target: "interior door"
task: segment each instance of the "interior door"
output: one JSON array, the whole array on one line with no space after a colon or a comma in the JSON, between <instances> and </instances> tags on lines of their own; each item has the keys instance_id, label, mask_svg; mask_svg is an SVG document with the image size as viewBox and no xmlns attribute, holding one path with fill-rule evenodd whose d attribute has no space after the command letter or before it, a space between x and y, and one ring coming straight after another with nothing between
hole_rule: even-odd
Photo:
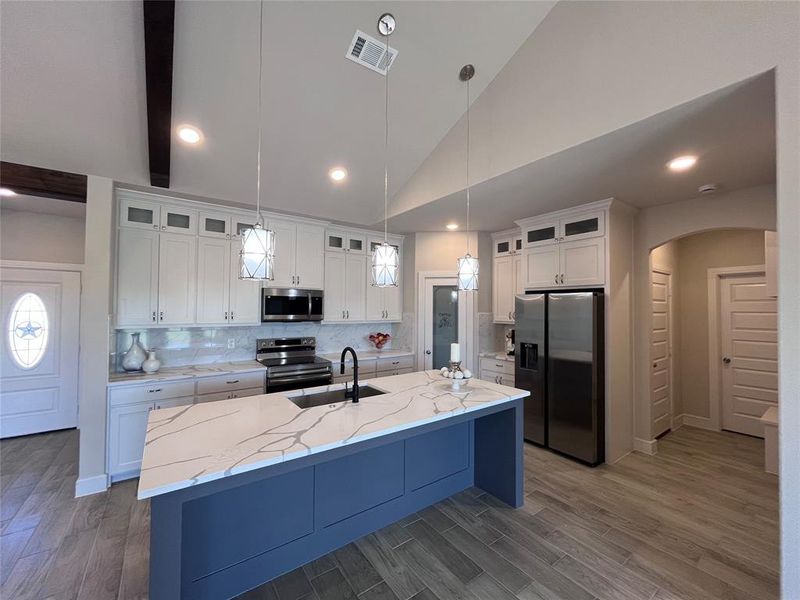
<instances>
[{"instance_id":1,"label":"interior door","mask_svg":"<svg viewBox=\"0 0 800 600\"><path fill-rule=\"evenodd\" d=\"M195 323L196 315L196 301L197 239L189 235L170 233L161 233L160 238L159 263L159 323L166 325Z\"/></svg>"},{"instance_id":2,"label":"interior door","mask_svg":"<svg viewBox=\"0 0 800 600\"><path fill-rule=\"evenodd\" d=\"M651 402L653 437L656 437L671 429L672 411L672 390L671 311L671 274L653 269L652 275L651 362Z\"/></svg>"},{"instance_id":3,"label":"interior door","mask_svg":"<svg viewBox=\"0 0 800 600\"><path fill-rule=\"evenodd\" d=\"M425 278L424 291L423 339L424 351L422 365L425 370L436 369L449 365L451 343L460 343L462 365L471 368L472 349L467 345L467 329L469 321L466 292L461 293L457 292L457 280L453 277Z\"/></svg>"},{"instance_id":4,"label":"interior door","mask_svg":"<svg viewBox=\"0 0 800 600\"><path fill-rule=\"evenodd\" d=\"M77 407L80 274L73 272L5 268L0 271L0 309L3 322L3 351L0 356L0 438L77 427Z\"/></svg>"},{"instance_id":5,"label":"interior door","mask_svg":"<svg viewBox=\"0 0 800 600\"><path fill-rule=\"evenodd\" d=\"M764 274L749 276L724 277L720 283L721 298L720 309L722 365L722 428L728 430L755 436L763 437L763 425L758 420L769 407L777 406L778 398L777 307L775 298L768 295Z\"/></svg>"},{"instance_id":6,"label":"interior door","mask_svg":"<svg viewBox=\"0 0 800 600\"><path fill-rule=\"evenodd\" d=\"M230 242L224 239L206 238L199 238L198 243L197 311L197 323L227 323L229 314L230 250Z\"/></svg>"}]
</instances>

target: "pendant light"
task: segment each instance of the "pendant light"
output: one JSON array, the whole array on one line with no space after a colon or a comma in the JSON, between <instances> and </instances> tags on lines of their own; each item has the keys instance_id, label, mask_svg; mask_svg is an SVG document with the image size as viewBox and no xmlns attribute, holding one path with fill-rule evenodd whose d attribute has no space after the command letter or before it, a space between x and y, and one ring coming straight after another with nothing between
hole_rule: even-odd
<instances>
[{"instance_id":1,"label":"pendant light","mask_svg":"<svg viewBox=\"0 0 800 600\"><path fill-rule=\"evenodd\" d=\"M470 105L469 82L476 72L473 64L466 64L460 71L459 76L460 80L466 82L467 101L466 142L466 222L467 250L465 255L458 259L457 284L458 291L478 291L479 273L479 265L478 258L470 256L470 192L469 169L470 143Z\"/></svg>"},{"instance_id":2,"label":"pendant light","mask_svg":"<svg viewBox=\"0 0 800 600\"><path fill-rule=\"evenodd\" d=\"M242 230L242 246L240 252L240 269L239 278L245 280L274 280L274 260L275 234L273 230L265 229L260 209L261 181L262 116L262 90L263 46L263 0L259 0L260 10L259 31L258 122L257 179L256 217L253 227Z\"/></svg>"},{"instance_id":3,"label":"pendant light","mask_svg":"<svg viewBox=\"0 0 800 600\"><path fill-rule=\"evenodd\" d=\"M389 36L394 32L396 25L395 18L388 12L379 17L377 29L386 38L386 46L384 60L386 65L385 82L385 149L384 188L384 242L373 247L372 254L372 285L376 287L394 287L398 285L399 262L398 247L388 244L388 155L389 133L389 69L391 62L389 44Z\"/></svg>"}]
</instances>

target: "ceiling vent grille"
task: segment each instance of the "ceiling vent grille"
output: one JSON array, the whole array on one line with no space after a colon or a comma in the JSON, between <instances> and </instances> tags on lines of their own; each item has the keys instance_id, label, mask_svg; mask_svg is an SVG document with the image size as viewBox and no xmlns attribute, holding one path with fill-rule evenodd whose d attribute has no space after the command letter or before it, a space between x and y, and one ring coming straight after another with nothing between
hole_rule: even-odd
<instances>
[{"instance_id":1,"label":"ceiling vent grille","mask_svg":"<svg viewBox=\"0 0 800 600\"><path fill-rule=\"evenodd\" d=\"M385 44L357 29L347 51L345 57L374 71L384 75L391 66L396 58L398 51L390 46L389 51L387 56Z\"/></svg>"}]
</instances>

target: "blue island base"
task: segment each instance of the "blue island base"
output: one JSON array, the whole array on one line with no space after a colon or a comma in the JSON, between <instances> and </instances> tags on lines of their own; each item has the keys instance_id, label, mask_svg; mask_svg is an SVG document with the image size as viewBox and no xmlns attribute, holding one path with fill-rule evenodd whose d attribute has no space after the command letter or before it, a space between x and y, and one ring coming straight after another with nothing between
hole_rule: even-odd
<instances>
[{"instance_id":1,"label":"blue island base","mask_svg":"<svg viewBox=\"0 0 800 600\"><path fill-rule=\"evenodd\" d=\"M523 504L522 400L515 400L437 422L154 497L151 506L150 598L154 600L183 598L196 600L229 598L245 592L359 538L467 488L477 486L515 508Z\"/></svg>"}]
</instances>

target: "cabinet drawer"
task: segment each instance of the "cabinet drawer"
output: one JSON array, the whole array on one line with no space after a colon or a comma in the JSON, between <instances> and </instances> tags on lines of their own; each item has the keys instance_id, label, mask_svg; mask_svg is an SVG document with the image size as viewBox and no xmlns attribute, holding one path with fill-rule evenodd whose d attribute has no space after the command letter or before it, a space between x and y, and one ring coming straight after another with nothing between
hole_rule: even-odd
<instances>
[{"instance_id":1,"label":"cabinet drawer","mask_svg":"<svg viewBox=\"0 0 800 600\"><path fill-rule=\"evenodd\" d=\"M265 382L265 371L256 371L258 372L239 373L202 378L197 380L197 393L198 395L260 387L263 393Z\"/></svg>"},{"instance_id":2,"label":"cabinet drawer","mask_svg":"<svg viewBox=\"0 0 800 600\"><path fill-rule=\"evenodd\" d=\"M192 405L194 402L194 396L186 396L184 397L174 398L155 402L154 409L158 410L161 409L172 408L182 406Z\"/></svg>"},{"instance_id":3,"label":"cabinet drawer","mask_svg":"<svg viewBox=\"0 0 800 600\"><path fill-rule=\"evenodd\" d=\"M414 365L414 356L402 356L400 357L396 357L378 358L377 363L377 372L402 369L412 368Z\"/></svg>"},{"instance_id":4,"label":"cabinet drawer","mask_svg":"<svg viewBox=\"0 0 800 600\"><path fill-rule=\"evenodd\" d=\"M414 372L414 369L410 367L407 368L397 369L377 372L378 377L385 377L410 373Z\"/></svg>"},{"instance_id":5,"label":"cabinet drawer","mask_svg":"<svg viewBox=\"0 0 800 600\"><path fill-rule=\"evenodd\" d=\"M201 403L228 400L238 398L243 398L265 394L264 386L260 387L248 388L244 389L223 391L198 395L195 399L196 403Z\"/></svg>"},{"instance_id":6,"label":"cabinet drawer","mask_svg":"<svg viewBox=\"0 0 800 600\"><path fill-rule=\"evenodd\" d=\"M167 382L161 382L144 385L136 385L116 387L109 389L109 403L114 406L128 404L143 402L155 402L155 401L186 396L193 396L195 392L195 384L193 380L185 380L187 381Z\"/></svg>"},{"instance_id":7,"label":"cabinet drawer","mask_svg":"<svg viewBox=\"0 0 800 600\"><path fill-rule=\"evenodd\" d=\"M359 378L361 379L365 376L374 375L376 371L376 360L369 360L363 362L359 361ZM338 378L353 375L353 369L352 362L345 362L345 371L342 375L340 368L341 363L336 362L332 364L333 374L335 378Z\"/></svg>"},{"instance_id":8,"label":"cabinet drawer","mask_svg":"<svg viewBox=\"0 0 800 600\"><path fill-rule=\"evenodd\" d=\"M497 374L514 375L515 365L514 367L514 362L489 358L484 357L480 359L480 366L481 372L496 372Z\"/></svg>"},{"instance_id":9,"label":"cabinet drawer","mask_svg":"<svg viewBox=\"0 0 800 600\"><path fill-rule=\"evenodd\" d=\"M515 383L514 376L496 372L497 371L482 371L480 378L484 381L496 383L502 385L514 387Z\"/></svg>"}]
</instances>

